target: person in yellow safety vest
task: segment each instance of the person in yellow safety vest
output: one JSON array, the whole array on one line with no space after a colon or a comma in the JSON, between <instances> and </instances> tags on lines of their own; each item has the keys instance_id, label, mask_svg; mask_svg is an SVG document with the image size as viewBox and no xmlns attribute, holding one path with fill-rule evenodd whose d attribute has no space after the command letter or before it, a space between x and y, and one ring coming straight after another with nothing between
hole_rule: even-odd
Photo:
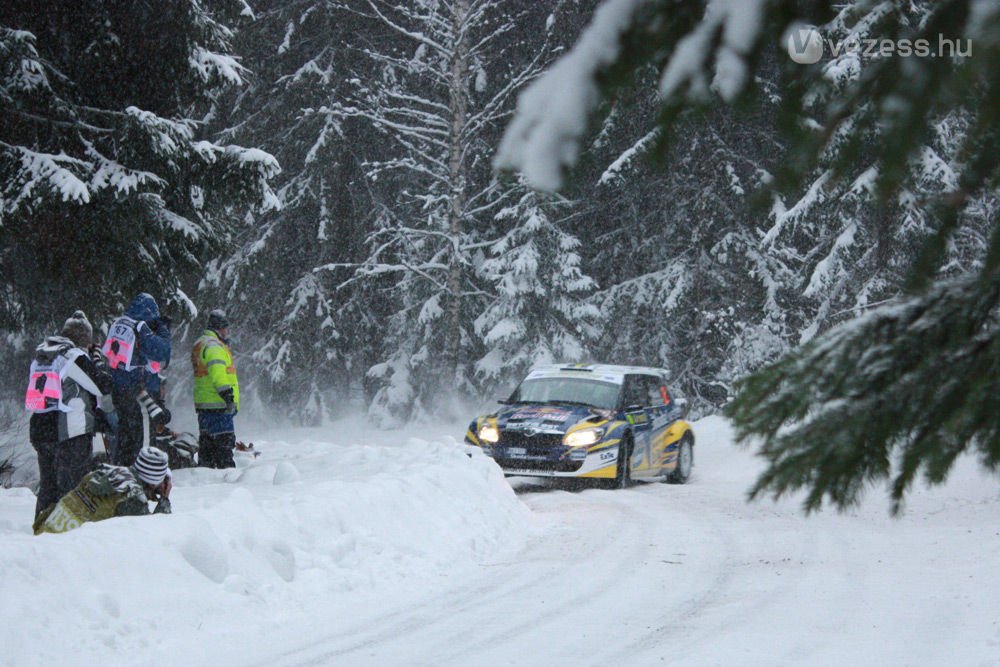
<instances>
[{"instance_id":1,"label":"person in yellow safety vest","mask_svg":"<svg viewBox=\"0 0 1000 667\"><path fill-rule=\"evenodd\" d=\"M216 309L210 312L206 329L192 347L192 363L194 375L194 402L199 424L199 466L213 468L235 468L233 452L236 444L234 417L238 412L240 399L237 375L228 341L230 323L224 310Z\"/></svg>"}]
</instances>

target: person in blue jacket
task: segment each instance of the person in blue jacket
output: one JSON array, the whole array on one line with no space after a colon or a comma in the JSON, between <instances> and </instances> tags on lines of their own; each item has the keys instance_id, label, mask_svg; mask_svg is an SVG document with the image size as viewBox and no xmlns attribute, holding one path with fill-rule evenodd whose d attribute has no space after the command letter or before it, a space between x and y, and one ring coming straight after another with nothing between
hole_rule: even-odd
<instances>
[{"instance_id":1,"label":"person in blue jacket","mask_svg":"<svg viewBox=\"0 0 1000 667\"><path fill-rule=\"evenodd\" d=\"M146 389L150 374L157 374L171 361L170 319L161 315L155 299L146 292L136 296L123 315L111 324L102 352L108 361L113 381L113 400L118 416L115 451L111 453L115 465L131 466L143 445L149 441L156 424L150 424L151 413L141 405L140 400L150 402ZM169 421L169 414L162 410L157 417L165 416Z\"/></svg>"}]
</instances>

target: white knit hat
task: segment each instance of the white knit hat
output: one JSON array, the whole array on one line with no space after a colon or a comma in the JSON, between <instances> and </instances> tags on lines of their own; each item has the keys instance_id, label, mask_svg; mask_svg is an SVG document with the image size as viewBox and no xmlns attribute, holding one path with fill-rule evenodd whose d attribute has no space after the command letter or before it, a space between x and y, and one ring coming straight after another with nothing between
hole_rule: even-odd
<instances>
[{"instance_id":1,"label":"white knit hat","mask_svg":"<svg viewBox=\"0 0 1000 667\"><path fill-rule=\"evenodd\" d=\"M168 471L168 457L166 453L158 448L144 447L140 451L132 467L133 472L142 481L150 485L155 486L159 485L167 475Z\"/></svg>"}]
</instances>

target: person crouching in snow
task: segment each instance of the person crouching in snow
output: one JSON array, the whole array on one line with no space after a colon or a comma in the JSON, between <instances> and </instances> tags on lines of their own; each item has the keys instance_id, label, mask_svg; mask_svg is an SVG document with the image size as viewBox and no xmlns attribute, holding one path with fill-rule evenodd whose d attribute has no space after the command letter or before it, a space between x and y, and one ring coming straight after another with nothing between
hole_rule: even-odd
<instances>
[{"instance_id":1,"label":"person crouching in snow","mask_svg":"<svg viewBox=\"0 0 1000 667\"><path fill-rule=\"evenodd\" d=\"M32 526L36 535L43 533L62 533L78 527L85 522L99 521L118 516L150 515L148 501L158 502L152 513L172 513L169 495L172 488L172 480L166 453L156 448L144 447L139 452L132 466L128 467L103 464L96 470L86 475L79 485L68 493L48 511L43 512Z\"/></svg>"}]
</instances>

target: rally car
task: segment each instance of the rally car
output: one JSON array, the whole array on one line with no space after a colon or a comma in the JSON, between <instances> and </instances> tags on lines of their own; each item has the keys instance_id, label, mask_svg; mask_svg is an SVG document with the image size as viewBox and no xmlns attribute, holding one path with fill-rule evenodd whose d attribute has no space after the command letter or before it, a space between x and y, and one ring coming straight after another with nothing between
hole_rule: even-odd
<instances>
[{"instance_id":1,"label":"rally car","mask_svg":"<svg viewBox=\"0 0 1000 667\"><path fill-rule=\"evenodd\" d=\"M684 483L689 479L693 465L694 433L686 421L687 403L668 387L665 371L657 368L592 364L543 366L534 368L497 412L479 417L471 423L465 437L466 443L480 447L485 454L493 458L508 476L570 477L603 480L622 488L639 479Z\"/></svg>"}]
</instances>

